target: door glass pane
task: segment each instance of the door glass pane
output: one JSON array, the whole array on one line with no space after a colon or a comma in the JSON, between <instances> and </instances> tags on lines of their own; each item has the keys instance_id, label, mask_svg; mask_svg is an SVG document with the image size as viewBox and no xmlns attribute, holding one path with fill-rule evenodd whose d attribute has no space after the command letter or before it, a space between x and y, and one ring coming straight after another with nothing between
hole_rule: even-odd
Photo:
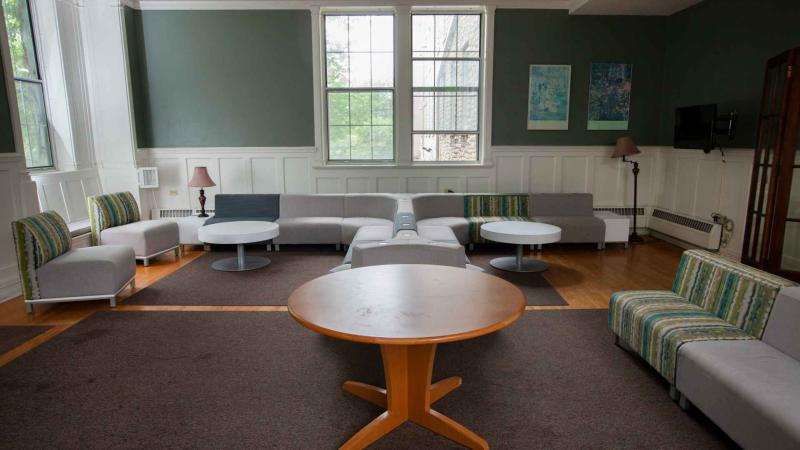
<instances>
[{"instance_id":1,"label":"door glass pane","mask_svg":"<svg viewBox=\"0 0 800 450\"><path fill-rule=\"evenodd\" d=\"M793 171L790 195L787 217L791 219L796 219L800 220L800 168L795 168Z\"/></svg>"},{"instance_id":2,"label":"door glass pane","mask_svg":"<svg viewBox=\"0 0 800 450\"><path fill-rule=\"evenodd\" d=\"M786 222L781 263L782 270L796 271L800 272L800 222Z\"/></svg>"}]
</instances>

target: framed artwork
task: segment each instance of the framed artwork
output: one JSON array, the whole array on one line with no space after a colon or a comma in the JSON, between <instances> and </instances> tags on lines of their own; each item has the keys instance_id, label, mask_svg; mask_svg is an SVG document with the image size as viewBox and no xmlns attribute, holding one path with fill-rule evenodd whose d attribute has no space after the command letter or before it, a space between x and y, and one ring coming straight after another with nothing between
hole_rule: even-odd
<instances>
[{"instance_id":1,"label":"framed artwork","mask_svg":"<svg viewBox=\"0 0 800 450\"><path fill-rule=\"evenodd\" d=\"M528 126L527 130L568 130L571 74L571 65L530 65L529 72Z\"/></svg>"},{"instance_id":2,"label":"framed artwork","mask_svg":"<svg viewBox=\"0 0 800 450\"><path fill-rule=\"evenodd\" d=\"M588 115L587 130L627 130L629 118L632 72L632 64L608 63L592 63L590 70L590 81L588 101Z\"/></svg>"}]
</instances>

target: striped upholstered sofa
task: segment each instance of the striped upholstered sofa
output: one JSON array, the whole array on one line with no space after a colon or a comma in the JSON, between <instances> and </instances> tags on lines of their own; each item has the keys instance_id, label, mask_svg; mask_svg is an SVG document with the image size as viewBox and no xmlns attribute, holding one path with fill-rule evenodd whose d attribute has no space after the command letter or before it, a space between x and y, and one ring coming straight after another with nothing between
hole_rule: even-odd
<instances>
[{"instance_id":1,"label":"striped upholstered sofa","mask_svg":"<svg viewBox=\"0 0 800 450\"><path fill-rule=\"evenodd\" d=\"M33 312L33 304L102 299L109 300L112 307L116 305L116 297L127 285L134 286L135 266L134 252L130 247L111 245L107 246L71 249L72 239L66 223L56 212L48 211L12 222L12 232L14 237L20 280L27 312Z\"/></svg>"},{"instance_id":2,"label":"striped upholstered sofa","mask_svg":"<svg viewBox=\"0 0 800 450\"><path fill-rule=\"evenodd\" d=\"M131 192L104 194L87 198L90 218L91 237L93 245L124 245L132 247L137 260L142 260L145 266L149 265L150 259L167 252L174 251L176 258L180 256L179 235L178 223L167 220L140 220L139 207Z\"/></svg>"},{"instance_id":3,"label":"striped upholstered sofa","mask_svg":"<svg viewBox=\"0 0 800 450\"><path fill-rule=\"evenodd\" d=\"M672 291L625 291L612 294L609 307L609 325L619 344L639 354L671 384L670 395L686 408L693 403L744 448L800 448L800 346L800 293L793 282L705 251L689 250L683 253Z\"/></svg>"}]
</instances>

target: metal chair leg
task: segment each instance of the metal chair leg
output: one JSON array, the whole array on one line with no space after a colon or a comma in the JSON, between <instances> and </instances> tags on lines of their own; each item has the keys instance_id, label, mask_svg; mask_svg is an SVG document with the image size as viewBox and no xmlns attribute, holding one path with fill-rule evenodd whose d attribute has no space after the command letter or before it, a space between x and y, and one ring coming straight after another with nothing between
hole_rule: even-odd
<instances>
[{"instance_id":1,"label":"metal chair leg","mask_svg":"<svg viewBox=\"0 0 800 450\"><path fill-rule=\"evenodd\" d=\"M144 258L143 261L143 266L147 267L148 265L149 267L149 258Z\"/></svg>"},{"instance_id":2,"label":"metal chair leg","mask_svg":"<svg viewBox=\"0 0 800 450\"><path fill-rule=\"evenodd\" d=\"M679 398L678 403L680 407L683 411L688 411L692 408L692 404L690 400L682 393L679 393Z\"/></svg>"},{"instance_id":3,"label":"metal chair leg","mask_svg":"<svg viewBox=\"0 0 800 450\"><path fill-rule=\"evenodd\" d=\"M670 385L669 391L669 395L672 400L674 401L678 401L680 397L680 393L674 385Z\"/></svg>"},{"instance_id":4,"label":"metal chair leg","mask_svg":"<svg viewBox=\"0 0 800 450\"><path fill-rule=\"evenodd\" d=\"M180 258L182 253L180 244L178 247L176 247L174 251L176 259L178 259Z\"/></svg>"},{"instance_id":5,"label":"metal chair leg","mask_svg":"<svg viewBox=\"0 0 800 450\"><path fill-rule=\"evenodd\" d=\"M280 251L280 246L279 244L275 244L275 251L278 252Z\"/></svg>"},{"instance_id":6,"label":"metal chair leg","mask_svg":"<svg viewBox=\"0 0 800 450\"><path fill-rule=\"evenodd\" d=\"M111 308L115 308L116 306L116 297L111 297L109 301L110 302L110 306Z\"/></svg>"},{"instance_id":7,"label":"metal chair leg","mask_svg":"<svg viewBox=\"0 0 800 450\"><path fill-rule=\"evenodd\" d=\"M341 251L341 244L336 244L335 248L337 252L340 251Z\"/></svg>"},{"instance_id":8,"label":"metal chair leg","mask_svg":"<svg viewBox=\"0 0 800 450\"><path fill-rule=\"evenodd\" d=\"M34 312L33 305L32 303L25 302L25 305L26 313L31 314Z\"/></svg>"},{"instance_id":9,"label":"metal chair leg","mask_svg":"<svg viewBox=\"0 0 800 450\"><path fill-rule=\"evenodd\" d=\"M266 246L266 248L267 252L271 252L272 250L272 244L270 243L269 242Z\"/></svg>"}]
</instances>

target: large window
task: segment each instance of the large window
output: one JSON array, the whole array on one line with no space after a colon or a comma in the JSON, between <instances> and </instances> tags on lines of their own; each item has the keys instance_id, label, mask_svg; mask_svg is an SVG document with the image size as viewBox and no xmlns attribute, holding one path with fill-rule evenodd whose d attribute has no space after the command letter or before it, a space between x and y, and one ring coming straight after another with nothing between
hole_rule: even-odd
<instances>
[{"instance_id":1,"label":"large window","mask_svg":"<svg viewBox=\"0 0 800 450\"><path fill-rule=\"evenodd\" d=\"M328 159L335 162L358 161L394 161L394 27L392 15L325 15L324 22L326 73L325 96L325 106L327 114Z\"/></svg>"},{"instance_id":2,"label":"large window","mask_svg":"<svg viewBox=\"0 0 800 450\"><path fill-rule=\"evenodd\" d=\"M481 14L413 14L412 20L413 109L412 140L413 161L438 161L453 162L478 160L480 124L481 50Z\"/></svg>"},{"instance_id":3,"label":"large window","mask_svg":"<svg viewBox=\"0 0 800 450\"><path fill-rule=\"evenodd\" d=\"M44 96L44 90L37 58L30 8L27 0L3 0L3 5L13 70L26 162L28 168L48 168L54 166L53 161Z\"/></svg>"}]
</instances>

